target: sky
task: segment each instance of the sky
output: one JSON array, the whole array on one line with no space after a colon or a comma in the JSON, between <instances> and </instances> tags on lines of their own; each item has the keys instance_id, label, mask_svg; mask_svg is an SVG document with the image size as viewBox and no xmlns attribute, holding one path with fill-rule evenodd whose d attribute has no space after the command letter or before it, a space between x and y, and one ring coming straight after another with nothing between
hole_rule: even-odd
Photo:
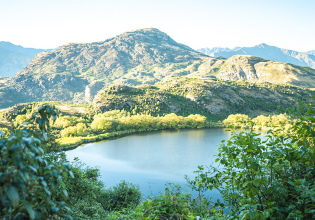
<instances>
[{"instance_id":1,"label":"sky","mask_svg":"<svg viewBox=\"0 0 315 220\"><path fill-rule=\"evenodd\" d=\"M315 0L187 0L0 0L0 41L7 41L24 47L41 48L45 49L54 48L69 43L84 43L105 40L123 33L137 29L154 27L166 33L176 41L187 45L195 49L207 47L227 47L231 48L246 46L250 47L262 43L282 48L303 51L315 50Z\"/></svg>"}]
</instances>

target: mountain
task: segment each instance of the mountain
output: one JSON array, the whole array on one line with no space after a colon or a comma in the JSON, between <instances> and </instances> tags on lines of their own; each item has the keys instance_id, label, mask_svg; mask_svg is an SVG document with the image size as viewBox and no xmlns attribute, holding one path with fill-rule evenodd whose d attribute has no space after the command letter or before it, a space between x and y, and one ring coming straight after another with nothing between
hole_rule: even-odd
<instances>
[{"instance_id":1,"label":"mountain","mask_svg":"<svg viewBox=\"0 0 315 220\"><path fill-rule=\"evenodd\" d=\"M258 82L267 82L281 84L288 84L310 88L314 88L315 84L315 69L307 67L303 67L294 65L289 63L276 62L268 60L258 57L247 55L235 55L225 61L220 67L217 77L224 80L229 80L233 81L238 80L248 80Z\"/></svg>"},{"instance_id":2,"label":"mountain","mask_svg":"<svg viewBox=\"0 0 315 220\"><path fill-rule=\"evenodd\" d=\"M53 51L40 53L35 56L27 67L18 72L16 77L0 79L0 108L8 107L17 103L48 100L77 103L91 103L98 92L111 85L118 84L128 86L154 85L160 82L178 77L183 78L190 78L209 79L213 83L218 80L251 80L255 82L283 83L310 88L315 88L314 69L307 67L302 67L286 63L276 62L253 56L244 55L236 56L226 59L221 57L215 58L194 50L187 46L176 42L166 34L154 28L147 28L124 33L115 37L99 42L75 44L73 43L62 46Z\"/></svg>"},{"instance_id":3,"label":"mountain","mask_svg":"<svg viewBox=\"0 0 315 220\"><path fill-rule=\"evenodd\" d=\"M43 49L25 48L21 46L15 45L9 42L0 41L0 76L7 77L12 77L16 75L16 73L28 65L30 61L34 58L35 54L36 55L41 52L48 51Z\"/></svg>"},{"instance_id":4,"label":"mountain","mask_svg":"<svg viewBox=\"0 0 315 220\"><path fill-rule=\"evenodd\" d=\"M307 54L315 56L315 50L311 50L313 51L308 51L306 52ZM313 58L314 58L314 57L313 56Z\"/></svg>"},{"instance_id":5,"label":"mountain","mask_svg":"<svg viewBox=\"0 0 315 220\"><path fill-rule=\"evenodd\" d=\"M215 57L222 57L229 58L235 55L250 55L260 57L265 59L270 60L288 63L301 66L306 66L310 67L315 68L315 51L302 52L292 51L294 50L283 49L273 46L268 45L263 43L252 47L237 47L233 49L225 48L217 48L219 47L211 48L203 48L196 50Z\"/></svg>"},{"instance_id":6,"label":"mountain","mask_svg":"<svg viewBox=\"0 0 315 220\"><path fill-rule=\"evenodd\" d=\"M148 28L125 33L110 39L100 42L81 44L69 44L59 47L56 51L40 53L34 58L27 67L23 69L6 85L0 83L0 96L5 97L10 96L13 92L21 94L13 99L0 99L0 105L11 104L18 102L21 100L29 101L50 100L81 102L91 101L94 96L100 89L109 84L120 83L128 85L149 84L154 84L167 76L182 75L186 75L195 72L195 63L202 63L208 56L193 50L187 46L177 43L166 34L154 28Z\"/></svg>"}]
</instances>

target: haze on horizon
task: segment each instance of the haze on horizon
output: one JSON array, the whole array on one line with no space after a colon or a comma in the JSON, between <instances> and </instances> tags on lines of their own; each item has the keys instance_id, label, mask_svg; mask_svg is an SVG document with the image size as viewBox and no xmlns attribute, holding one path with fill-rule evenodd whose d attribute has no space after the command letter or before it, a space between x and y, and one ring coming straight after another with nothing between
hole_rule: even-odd
<instances>
[{"instance_id":1,"label":"haze on horizon","mask_svg":"<svg viewBox=\"0 0 315 220\"><path fill-rule=\"evenodd\" d=\"M263 1L243 0L238 1L228 0L215 1L211 0L175 0L171 1L163 0L136 0L132 1L124 0L58 0L52 1L30 0L26 1L20 0L14 0L8 1L0 0L0 31L0 41L7 41L24 47L41 48L54 48L69 43L80 43L101 41L132 30L152 27L157 28L171 36L175 41L185 44L195 49L206 47L226 47L233 48L237 46L253 46L261 43L302 52L311 50L315 50L315 30L312 26L315 22L315 15L313 11L315 7L315 1L305 0L267 0Z\"/></svg>"}]
</instances>

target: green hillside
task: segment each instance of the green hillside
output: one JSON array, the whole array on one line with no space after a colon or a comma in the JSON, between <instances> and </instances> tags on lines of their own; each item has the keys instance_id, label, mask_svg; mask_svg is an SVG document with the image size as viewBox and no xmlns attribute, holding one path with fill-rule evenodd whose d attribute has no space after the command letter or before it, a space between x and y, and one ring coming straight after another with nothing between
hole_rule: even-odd
<instances>
[{"instance_id":1,"label":"green hillside","mask_svg":"<svg viewBox=\"0 0 315 220\"><path fill-rule=\"evenodd\" d=\"M146 85L138 86L133 86L117 85L109 87L98 94L92 103L95 107L103 112L116 109L125 110L135 114L139 113L155 115L161 115L169 113L175 113L179 115L186 116L190 114L199 114L207 116L209 119L214 121L226 118L229 114L240 113L247 114L253 116L264 114L270 114L283 112L287 112L292 108L296 108L299 103L309 103L313 102L315 96L315 92L307 89L303 89L295 86L266 83L257 83L242 81L228 81L190 78L179 77L169 80L165 80L158 83L153 86Z\"/></svg>"}]
</instances>

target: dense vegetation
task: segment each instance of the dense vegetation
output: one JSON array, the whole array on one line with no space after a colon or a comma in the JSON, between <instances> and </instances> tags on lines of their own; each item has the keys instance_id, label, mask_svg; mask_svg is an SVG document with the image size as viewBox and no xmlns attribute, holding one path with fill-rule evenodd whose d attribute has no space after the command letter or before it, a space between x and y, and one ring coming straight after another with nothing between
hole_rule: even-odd
<instances>
[{"instance_id":1,"label":"dense vegetation","mask_svg":"<svg viewBox=\"0 0 315 220\"><path fill-rule=\"evenodd\" d=\"M208 122L206 117L198 114L191 114L186 117L176 115L175 113L166 114L163 116L159 116L155 117L150 115L135 113L135 114L122 110L116 110L108 111L104 113L96 112L92 108L87 108L86 114L68 115L64 115L60 114L59 116L51 127L51 131L48 135L50 141L46 143L48 148L51 150L59 150L80 145L80 144L90 142L111 138L138 132L154 131L158 130L167 129L194 128L199 128L213 126L222 126L222 123ZM2 116L7 119L9 125L17 127L31 119L38 103L31 103L21 109L15 114L3 114ZM34 124L28 124L24 127L34 128ZM8 131L8 128L2 130Z\"/></svg>"},{"instance_id":2,"label":"dense vegetation","mask_svg":"<svg viewBox=\"0 0 315 220\"><path fill-rule=\"evenodd\" d=\"M271 129L272 128L280 128L286 130L292 127L292 126L296 120L297 119L291 119L291 117L285 114L281 114L277 115L269 116L260 115L254 118L250 118L248 115L242 114L233 114L228 116L228 118L223 121L223 123L226 127L241 128L249 128L257 130L263 130L267 131Z\"/></svg>"},{"instance_id":3,"label":"dense vegetation","mask_svg":"<svg viewBox=\"0 0 315 220\"><path fill-rule=\"evenodd\" d=\"M288 132L283 132L283 128L269 132L266 140L262 140L257 133L253 131L236 133L228 142L222 141L216 161L221 165L220 169L212 167L208 170L201 167L196 178L197 185L203 188L219 190L229 211L225 218L236 219L314 219L315 215L315 186L314 182L315 174L315 147L314 143L315 133L315 118L314 120L315 109L313 108L308 111L311 116L305 118L301 117L292 127ZM217 205L217 208L223 208Z\"/></svg>"},{"instance_id":4,"label":"dense vegetation","mask_svg":"<svg viewBox=\"0 0 315 220\"><path fill-rule=\"evenodd\" d=\"M0 134L1 169L0 174L1 194L1 217L9 219L29 218L34 219L43 219L47 216L80 219L192 219L196 216L211 219L284 219L288 218L307 219L314 218L315 196L314 178L315 174L314 127L315 121L313 117L315 110L308 111L309 117L292 120L288 115L260 116L253 118L243 114L230 115L223 123L227 126L231 125L247 127L280 128L269 133L265 142L253 131L237 133L228 141L221 145L217 161L223 168L200 168L195 179L188 181L194 190L203 191L210 189L219 189L224 202L215 202L201 197L195 198L181 191L179 186L170 185L158 196L141 200L141 193L137 186L123 181L116 186L108 189L99 180L99 169L84 166L78 159L72 162L67 161L64 154L53 152L63 140L65 145L74 140L93 140L97 137L108 137L126 132L193 127L203 127L207 125L206 117L200 115L180 116L173 113L158 117L147 115L134 114L125 110L114 110L103 113L90 109L90 114L72 116L60 115L57 119L58 110L46 104L38 108L31 104L18 113L11 115L11 121L16 130L8 129ZM222 214L227 207L228 213Z\"/></svg>"}]
</instances>

